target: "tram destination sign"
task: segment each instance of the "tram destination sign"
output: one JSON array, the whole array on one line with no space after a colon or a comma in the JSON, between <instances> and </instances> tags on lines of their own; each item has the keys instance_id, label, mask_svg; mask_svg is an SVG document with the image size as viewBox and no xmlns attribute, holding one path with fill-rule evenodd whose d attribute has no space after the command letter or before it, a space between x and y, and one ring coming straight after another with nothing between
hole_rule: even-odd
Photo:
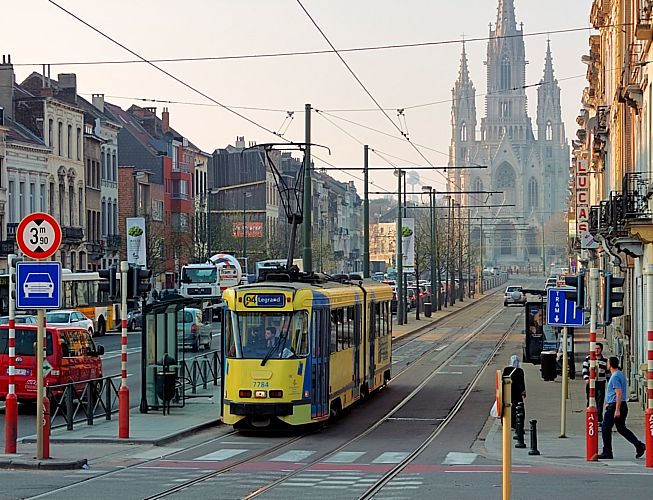
<instances>
[{"instance_id":1,"label":"tram destination sign","mask_svg":"<svg viewBox=\"0 0 653 500\"><path fill-rule=\"evenodd\" d=\"M286 306L286 296L282 293L247 293L244 297L244 303L245 307L262 307L281 308Z\"/></svg>"}]
</instances>

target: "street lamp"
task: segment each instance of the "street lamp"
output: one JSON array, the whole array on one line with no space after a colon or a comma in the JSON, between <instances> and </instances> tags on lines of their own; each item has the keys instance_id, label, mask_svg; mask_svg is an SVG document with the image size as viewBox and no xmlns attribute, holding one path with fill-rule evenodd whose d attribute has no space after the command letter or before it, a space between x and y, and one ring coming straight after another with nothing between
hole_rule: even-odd
<instances>
[{"instance_id":1,"label":"street lamp","mask_svg":"<svg viewBox=\"0 0 653 500\"><path fill-rule=\"evenodd\" d=\"M219 189L215 188L211 188L206 191L207 210L206 225L207 256L208 261L211 257L212 237L213 227L211 223L212 208L211 205L211 197L219 192Z\"/></svg>"},{"instance_id":2,"label":"street lamp","mask_svg":"<svg viewBox=\"0 0 653 500\"><path fill-rule=\"evenodd\" d=\"M249 192L245 191L243 194L243 259L246 277L248 274L247 247L246 221L246 199L253 195Z\"/></svg>"}]
</instances>

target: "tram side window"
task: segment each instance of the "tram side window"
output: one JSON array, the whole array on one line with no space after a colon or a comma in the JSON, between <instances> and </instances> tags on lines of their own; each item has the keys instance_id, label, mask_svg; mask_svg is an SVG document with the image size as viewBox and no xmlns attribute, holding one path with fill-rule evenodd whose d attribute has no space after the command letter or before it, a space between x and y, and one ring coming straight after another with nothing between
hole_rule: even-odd
<instances>
[{"instance_id":1,"label":"tram side window","mask_svg":"<svg viewBox=\"0 0 653 500\"><path fill-rule=\"evenodd\" d=\"M391 317L389 307L390 305L387 301L382 303L374 303L375 319L375 333L376 337L383 337L389 335L391 332L391 326L390 319Z\"/></svg>"},{"instance_id":2,"label":"tram side window","mask_svg":"<svg viewBox=\"0 0 653 500\"><path fill-rule=\"evenodd\" d=\"M392 327L390 307L390 302L385 302L381 305L384 312L384 335L390 335L392 331Z\"/></svg>"},{"instance_id":3,"label":"tram side window","mask_svg":"<svg viewBox=\"0 0 653 500\"><path fill-rule=\"evenodd\" d=\"M354 325L355 319L354 306L349 307L331 310L331 351L334 352L343 350L351 347L353 343Z\"/></svg>"}]
</instances>

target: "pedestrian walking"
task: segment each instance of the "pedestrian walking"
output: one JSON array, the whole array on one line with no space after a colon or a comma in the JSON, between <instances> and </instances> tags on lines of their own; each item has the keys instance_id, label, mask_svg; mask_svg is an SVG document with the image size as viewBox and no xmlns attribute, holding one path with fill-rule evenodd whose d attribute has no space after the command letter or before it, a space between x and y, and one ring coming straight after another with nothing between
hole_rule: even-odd
<instances>
[{"instance_id":1,"label":"pedestrian walking","mask_svg":"<svg viewBox=\"0 0 653 500\"><path fill-rule=\"evenodd\" d=\"M607 370L607 360L603 355L603 344L597 341L595 350L596 356L597 367L595 383L595 392L596 406L598 413L598 420L600 424L602 422L605 397L606 378ZM582 363L582 373L586 386L586 407L589 407L589 382L590 360L589 354Z\"/></svg>"},{"instance_id":2,"label":"pedestrian walking","mask_svg":"<svg viewBox=\"0 0 653 500\"><path fill-rule=\"evenodd\" d=\"M520 365L519 357L516 355L512 355L510 359L510 365L504 368L503 372L503 376L507 376L511 378L511 427L515 429L516 415L516 407L517 403L523 403L525 396L526 398L525 377L524 372Z\"/></svg>"},{"instance_id":3,"label":"pedestrian walking","mask_svg":"<svg viewBox=\"0 0 653 500\"><path fill-rule=\"evenodd\" d=\"M645 453L645 444L637 439L635 435L626 426L626 422L628 411L627 404L625 398L627 386L626 378L619 368L619 362L618 358L613 356L609 358L608 365L611 375L607 387L605 411L602 426L603 452L597 457L600 459L613 459L612 440L612 428L616 425L617 431L627 440L636 447L636 458L640 458Z\"/></svg>"}]
</instances>

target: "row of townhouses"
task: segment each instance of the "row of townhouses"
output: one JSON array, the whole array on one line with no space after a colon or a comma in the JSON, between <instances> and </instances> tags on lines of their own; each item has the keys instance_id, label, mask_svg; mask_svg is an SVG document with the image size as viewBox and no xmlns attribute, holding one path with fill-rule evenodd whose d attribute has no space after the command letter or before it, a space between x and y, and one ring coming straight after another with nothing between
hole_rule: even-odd
<instances>
[{"instance_id":1,"label":"row of townhouses","mask_svg":"<svg viewBox=\"0 0 653 500\"><path fill-rule=\"evenodd\" d=\"M576 251L581 261L587 267L593 266L624 279L624 315L615 319L604 331L611 350L620 357L630 381L631 398L646 403L647 318L647 271L653 264L653 154L651 140L653 129L653 52L653 3L649 0L593 0L589 18L599 34L589 36L589 53L581 59L587 64L587 85L582 94L582 107L577 118L578 128L573 146L574 205L570 215L570 226L577 229ZM602 293L599 309L605 308Z\"/></svg>"},{"instance_id":2,"label":"row of townhouses","mask_svg":"<svg viewBox=\"0 0 653 500\"><path fill-rule=\"evenodd\" d=\"M0 66L0 270L7 268L7 255L16 251L15 234L18 223L27 214L43 210L58 218L64 237L56 258L71 270L100 270L116 263L126 256L126 217L144 217L146 222L147 262L156 277L156 288L176 288L181 265L204 260L217 252L247 253L250 261L286 257L288 226L275 179L261 149L246 150L244 138L239 136L234 144L207 154L171 126L169 110L132 105L127 110L104 100L104 94L92 94L89 101L78 93L76 74L66 73L51 77L48 66L17 83L10 56L3 56ZM357 271L361 269L361 201L352 183L342 183L317 170L313 177L313 215L315 253L322 270L329 272ZM302 163L288 153L273 153L273 161L284 177L297 175Z\"/></svg>"}]
</instances>

